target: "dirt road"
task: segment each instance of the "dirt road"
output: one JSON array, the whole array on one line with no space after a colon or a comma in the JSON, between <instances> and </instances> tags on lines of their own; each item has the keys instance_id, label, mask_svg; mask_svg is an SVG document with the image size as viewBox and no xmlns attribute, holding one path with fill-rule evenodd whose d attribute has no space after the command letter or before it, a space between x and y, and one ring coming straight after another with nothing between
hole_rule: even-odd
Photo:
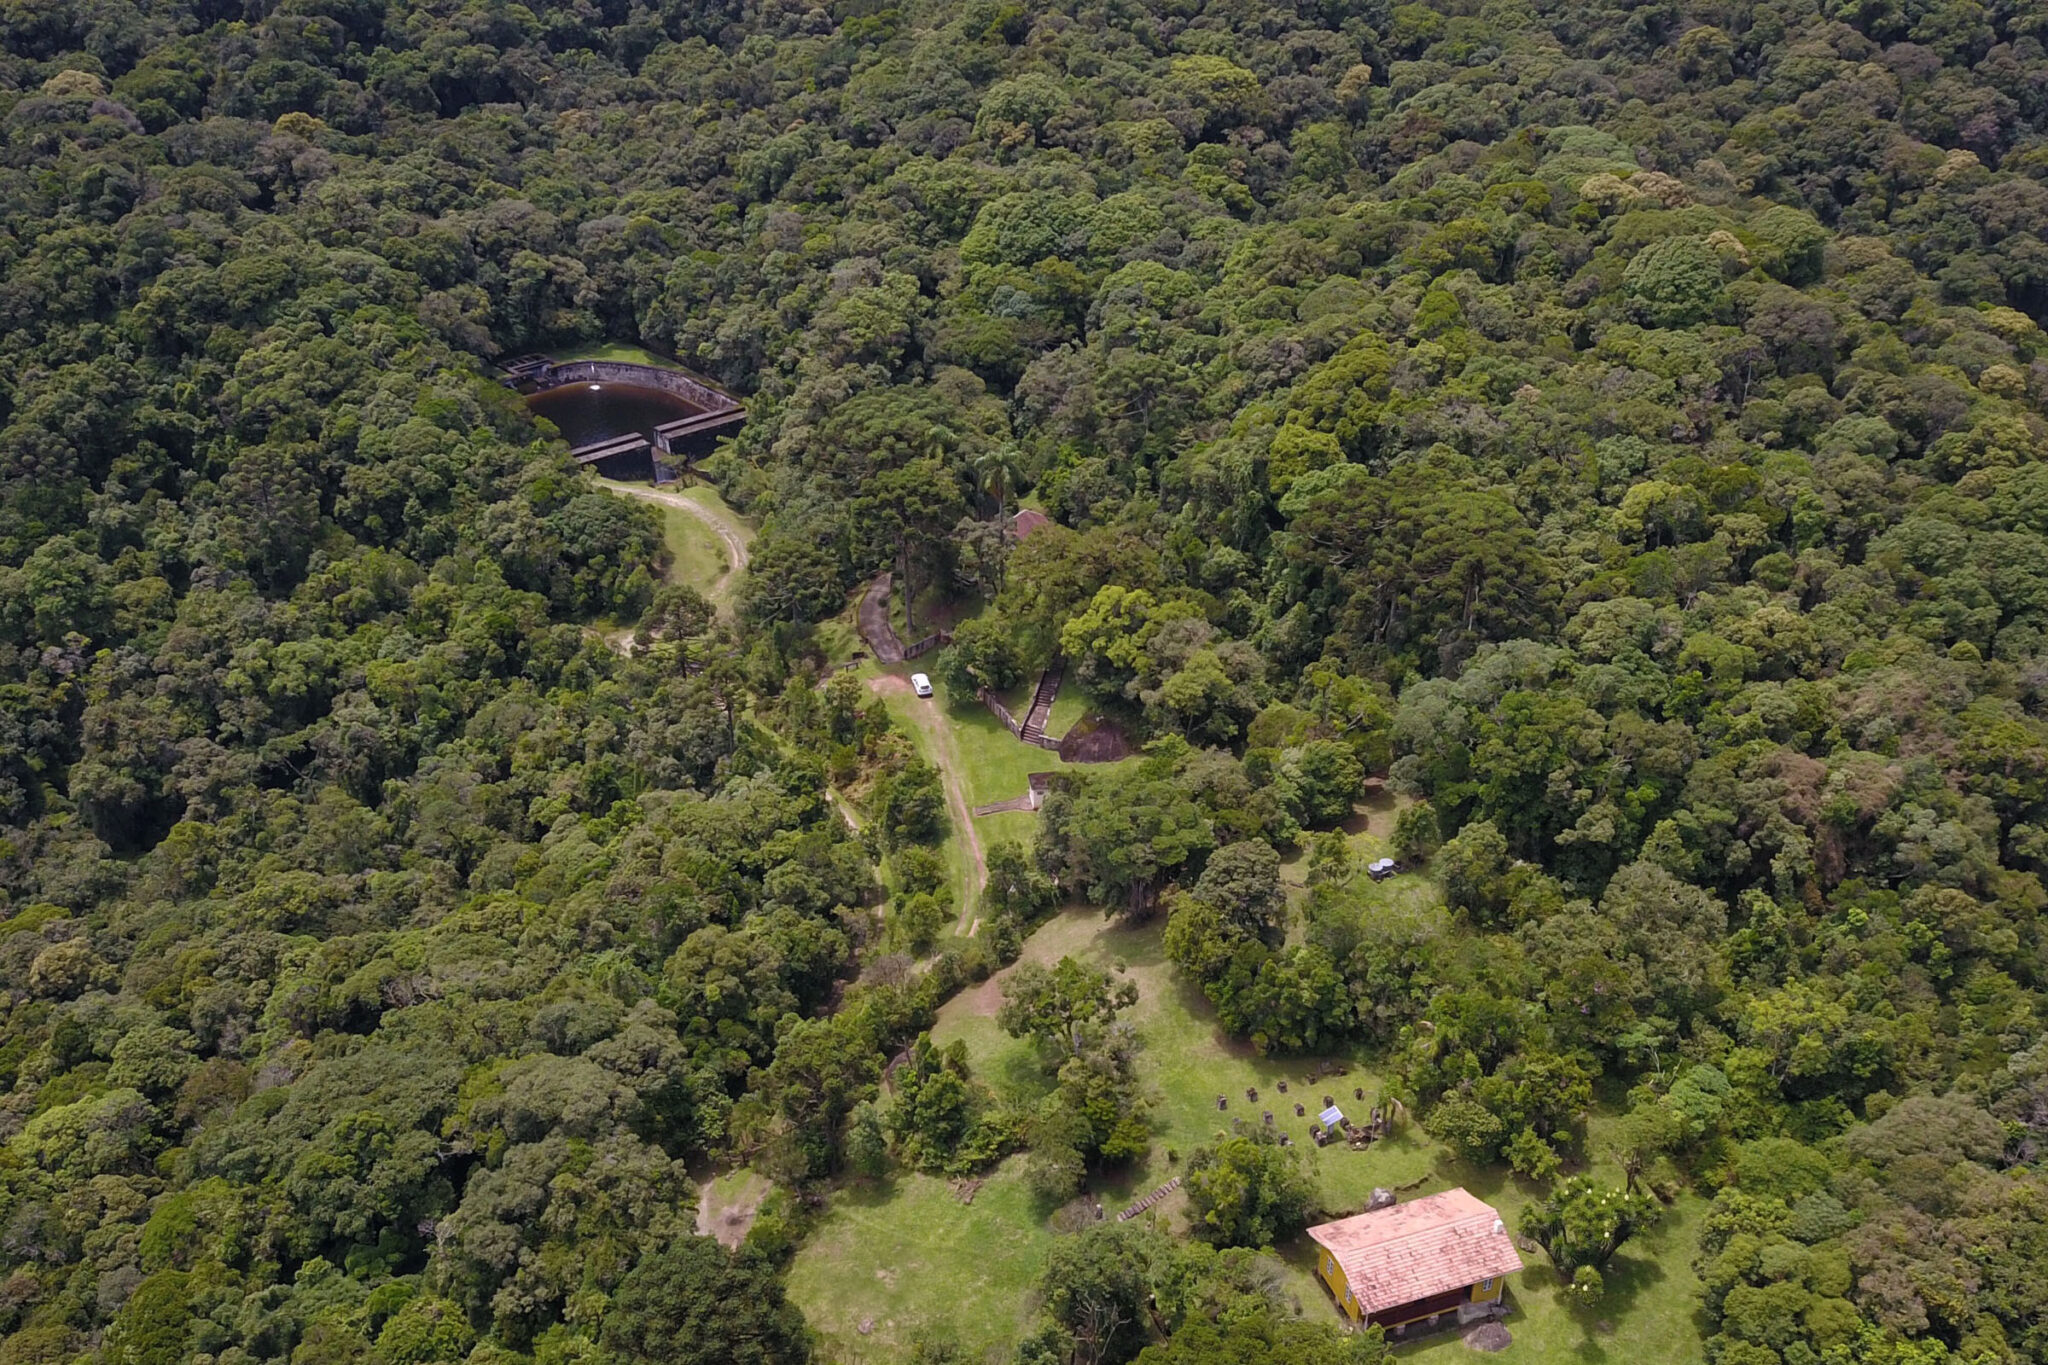
<instances>
[{"instance_id":1,"label":"dirt road","mask_svg":"<svg viewBox=\"0 0 2048 1365\"><path fill-rule=\"evenodd\" d=\"M605 486L620 494L678 509L703 522L716 534L724 545L727 567L706 592L707 599L721 606L727 605L739 577L747 569L752 531L737 520L693 499L668 490L608 481Z\"/></svg>"},{"instance_id":2,"label":"dirt road","mask_svg":"<svg viewBox=\"0 0 2048 1365\"><path fill-rule=\"evenodd\" d=\"M961 784L963 764L950 731L934 700L919 699L910 711L912 719L928 740L929 750L939 769L949 814L971 861L970 883L965 894L956 931L966 937L975 921L974 913L987 878L985 857ZM885 673L869 678L869 688L877 694L914 695L907 678Z\"/></svg>"},{"instance_id":3,"label":"dirt road","mask_svg":"<svg viewBox=\"0 0 2048 1365\"><path fill-rule=\"evenodd\" d=\"M893 574L885 572L876 577L865 592L858 609L859 631L880 663L900 663L905 659L904 646L889 620Z\"/></svg>"}]
</instances>

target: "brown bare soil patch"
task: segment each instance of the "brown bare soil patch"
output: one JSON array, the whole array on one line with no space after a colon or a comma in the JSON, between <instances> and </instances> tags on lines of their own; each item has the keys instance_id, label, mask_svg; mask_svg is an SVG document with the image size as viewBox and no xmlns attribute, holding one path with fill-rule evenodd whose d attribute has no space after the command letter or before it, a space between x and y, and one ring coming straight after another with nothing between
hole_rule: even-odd
<instances>
[{"instance_id":1,"label":"brown bare soil patch","mask_svg":"<svg viewBox=\"0 0 2048 1365\"><path fill-rule=\"evenodd\" d=\"M698 1235L714 1237L728 1249L737 1248L744 1240L763 1202L773 1188L772 1181L750 1172L739 1180L707 1183L700 1191L696 1228ZM719 1185L729 1186L721 1195Z\"/></svg>"}]
</instances>

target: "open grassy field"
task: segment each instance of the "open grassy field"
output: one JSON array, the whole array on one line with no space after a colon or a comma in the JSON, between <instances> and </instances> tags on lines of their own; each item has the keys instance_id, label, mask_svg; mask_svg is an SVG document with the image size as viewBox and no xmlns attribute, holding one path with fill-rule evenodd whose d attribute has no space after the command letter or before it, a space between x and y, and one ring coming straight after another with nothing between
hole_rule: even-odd
<instances>
[{"instance_id":1,"label":"open grassy field","mask_svg":"<svg viewBox=\"0 0 2048 1365\"><path fill-rule=\"evenodd\" d=\"M1306 1075L1319 1059L1266 1059L1220 1035L1207 1002L1162 958L1159 924L1127 929L1088 910L1069 910L1040 929L1026 945L1026 957L1048 963L1069 954L1122 970L1139 985L1140 1001L1127 1015L1143 1041L1141 1063L1155 1135L1151 1154L1132 1169L1090 1186L1110 1215L1180 1170L1188 1153L1236 1118L1257 1119L1268 1107L1295 1141L1333 1214L1358 1211L1374 1186L1404 1187L1407 1198L1462 1184L1498 1207L1510 1224L1542 1190L1506 1172L1463 1164L1410 1121L1368 1151L1313 1147L1292 1103L1317 1107L1327 1093L1353 1114L1377 1095L1381 1079L1363 1060L1333 1058L1349 1072L1309 1083ZM824 1336L831 1360L880 1360L922 1330L952 1335L976 1357L1001 1358L1024 1328L1021 1313L1050 1232L1049 1210L1033 1202L1011 1162L996 1173L966 1208L942 1182L904 1178L887 1190L836 1195L819 1233L801 1250L791 1277L792 1295ZM1691 1271L1702 1204L1688 1197L1671 1209L1661 1227L1627 1246L1608 1269L1608 1298L1590 1311L1568 1305L1541 1251L1524 1253L1529 1268L1511 1281L1513 1344L1497 1358L1509 1365L1691 1364L1700 1360L1696 1280ZM940 1042L965 1041L976 1073L1003 1094L1028 1099L1048 1086L1030 1045L1004 1036L993 1018L1000 1001L1000 977L961 993L943 1008L933 1035ZM1336 1313L1313 1273L1313 1245L1299 1236L1274 1251L1288 1295L1304 1314ZM1409 875L1364 889L1389 914L1440 914L1427 879ZM1400 1354L1439 1365L1466 1357L1456 1334L1405 1345ZM1175 1194L1145 1215L1184 1232L1185 1197ZM1245 1102L1247 1086L1259 1088L1259 1103ZM1619 1179L1613 1168L1595 1164L1602 1178ZM874 1319L869 1336L857 1331L862 1318Z\"/></svg>"},{"instance_id":2,"label":"open grassy field","mask_svg":"<svg viewBox=\"0 0 2048 1365\"><path fill-rule=\"evenodd\" d=\"M935 1332L957 1341L974 1361L1006 1357L1027 1326L1026 1294L1054 1237L1012 1162L983 1183L967 1205L943 1179L906 1174L878 1188L847 1190L836 1196L824 1225L808 1239L789 1272L788 1291L823 1339L822 1359L854 1365L903 1361L920 1333Z\"/></svg>"},{"instance_id":3,"label":"open grassy field","mask_svg":"<svg viewBox=\"0 0 2048 1365\"><path fill-rule=\"evenodd\" d=\"M1110 1215L1180 1171L1188 1154L1240 1117L1257 1123L1268 1108L1295 1143L1332 1215L1357 1211L1375 1186L1394 1187L1413 1197L1461 1184L1493 1203L1511 1224L1542 1189L1506 1172L1463 1164L1409 1119L1369 1151L1313 1147L1295 1101L1314 1112L1327 1094L1357 1118L1382 1094L1383 1078L1361 1057L1268 1059L1221 1035L1209 1004L1163 958L1160 923L1128 928L1087 909L1070 909L1041 928L1025 946L1027 958L1049 963L1069 954L1124 973L1138 984L1141 999L1126 1016L1137 1029L1154 1145L1146 1159L1089 1187ZM900 1360L921 1333L950 1337L975 1359L1004 1360L1028 1325L1030 1290L1055 1233L1014 1160L995 1170L966 1203L950 1183L919 1175L839 1192L791 1268L790 1293L822 1336L825 1359L852 1362ZM1606 1300L1588 1311L1570 1306L1540 1251L1524 1253L1529 1268L1510 1282L1512 1345L1497 1358L1509 1365L1692 1365L1700 1359L1697 1280L1690 1269L1703 1205L1689 1197L1672 1208L1662 1226L1626 1247L1609 1269ZM877 692L970 808L1020 795L1031 771L1058 769L1057 755L1020 744L983 706L914 697L903 683L916 664L883 667L867 661L859 673ZM1028 1101L1050 1085L1030 1044L1005 1036L995 1023L1001 988L999 977L956 995L942 1010L933 1035L942 1044L965 1041L976 1074L1006 1096ZM1439 918L1445 913L1431 878L1413 873L1356 888L1372 918ZM1303 1314L1336 1313L1313 1271L1313 1244L1299 1236L1273 1251L1288 1296ZM1358 862L1389 854L1398 800L1374 789L1343 828ZM1013 811L973 820L975 848L1005 837L1029 842L1037 816ZM943 848L961 904L976 873L973 847L957 828ZM1402 1357L1449 1365L1467 1350L1454 1333L1402 1346ZM1184 1234L1185 1197L1176 1193L1145 1215ZM1067 688L1055 713L1055 732L1087 708L1079 688ZM1299 896L1308 867L1305 849L1285 860L1282 876ZM1596 1174L1618 1180L1618 1172L1596 1162ZM1327 1064L1344 1072L1309 1080Z\"/></svg>"},{"instance_id":4,"label":"open grassy field","mask_svg":"<svg viewBox=\"0 0 2048 1365\"><path fill-rule=\"evenodd\" d=\"M1084 908L1065 912L1037 932L1026 945L1026 959L1049 963L1069 955L1117 970L1139 985L1139 1002L1124 1017L1136 1027L1143 1047L1141 1063L1154 1134L1153 1150L1143 1162L1097 1185L1106 1206L1119 1207L1180 1172L1179 1159L1241 1118L1257 1122L1268 1108L1274 1112L1276 1128L1292 1136L1332 1205L1360 1203L1375 1185L1403 1184L1428 1170L1432 1151L1411 1128L1366 1152L1314 1147L1308 1140L1310 1118L1293 1115L1295 1101L1316 1110L1327 1093L1350 1113L1360 1109L1354 1091L1363 1090L1368 1109L1383 1081L1364 1064L1341 1058L1261 1058L1251 1048L1221 1036L1207 1001L1164 959L1158 922L1131 929ZM1046 1085L1031 1044L1002 1035L993 1017L1000 998L1000 977L957 996L942 1009L934 1035L938 1042L966 1039L976 1070L1002 1093L1027 1098ZM1310 1082L1308 1072L1332 1063L1347 1073ZM1248 1087L1260 1091L1257 1104L1245 1100ZM1217 1110L1217 1096L1224 1095L1229 1107Z\"/></svg>"},{"instance_id":5,"label":"open grassy field","mask_svg":"<svg viewBox=\"0 0 2048 1365\"><path fill-rule=\"evenodd\" d=\"M726 576L730 567L722 543L708 524L678 507L657 505L656 511L662 522L664 541L671 555L668 577L671 582L689 585L706 594ZM705 489L714 499L716 491Z\"/></svg>"}]
</instances>

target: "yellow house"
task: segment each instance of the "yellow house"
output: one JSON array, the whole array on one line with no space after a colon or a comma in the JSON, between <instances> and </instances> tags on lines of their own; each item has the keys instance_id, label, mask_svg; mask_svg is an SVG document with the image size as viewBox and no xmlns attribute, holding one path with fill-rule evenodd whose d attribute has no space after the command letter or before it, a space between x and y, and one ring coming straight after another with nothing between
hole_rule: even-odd
<instances>
[{"instance_id":1,"label":"yellow house","mask_svg":"<svg viewBox=\"0 0 2048 1365\"><path fill-rule=\"evenodd\" d=\"M1462 1321L1501 1314L1505 1276L1524 1267L1497 1211L1460 1187L1432 1196L1312 1227L1307 1233L1319 1246L1318 1269L1340 1308L1353 1323L1380 1325L1397 1334L1410 1323L1433 1322L1452 1312Z\"/></svg>"}]
</instances>

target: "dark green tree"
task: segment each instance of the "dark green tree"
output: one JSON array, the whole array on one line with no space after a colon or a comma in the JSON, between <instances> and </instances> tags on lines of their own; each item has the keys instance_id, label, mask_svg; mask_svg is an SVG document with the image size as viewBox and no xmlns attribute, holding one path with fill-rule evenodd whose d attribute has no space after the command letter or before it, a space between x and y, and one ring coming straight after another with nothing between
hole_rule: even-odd
<instances>
[{"instance_id":1,"label":"dark green tree","mask_svg":"<svg viewBox=\"0 0 2048 1365\"><path fill-rule=\"evenodd\" d=\"M809 1337L801 1312L785 1299L781 1283L769 1265L744 1253L731 1254L709 1237L684 1237L642 1259L623 1279L603 1319L602 1338L605 1348L621 1359L658 1365L797 1365L812 1358Z\"/></svg>"}]
</instances>

